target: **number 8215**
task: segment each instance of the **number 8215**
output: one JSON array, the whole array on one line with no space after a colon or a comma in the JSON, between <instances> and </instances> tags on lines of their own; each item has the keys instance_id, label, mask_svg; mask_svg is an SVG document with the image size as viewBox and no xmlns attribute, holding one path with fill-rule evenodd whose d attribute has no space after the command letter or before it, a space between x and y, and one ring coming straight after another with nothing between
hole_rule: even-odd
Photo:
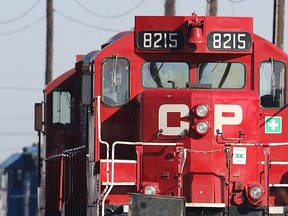
<instances>
[{"instance_id":1,"label":"number 8215","mask_svg":"<svg viewBox=\"0 0 288 216\"><path fill-rule=\"evenodd\" d=\"M241 51L249 50L251 46L251 36L249 33L245 32L212 32L208 34L208 48L211 50L243 50Z\"/></svg>"},{"instance_id":2,"label":"number 8215","mask_svg":"<svg viewBox=\"0 0 288 216\"><path fill-rule=\"evenodd\" d=\"M147 50L148 49L158 50L181 49L183 45L183 40L184 38L182 33L177 31L143 31L138 33L137 38L137 45L139 49Z\"/></svg>"}]
</instances>

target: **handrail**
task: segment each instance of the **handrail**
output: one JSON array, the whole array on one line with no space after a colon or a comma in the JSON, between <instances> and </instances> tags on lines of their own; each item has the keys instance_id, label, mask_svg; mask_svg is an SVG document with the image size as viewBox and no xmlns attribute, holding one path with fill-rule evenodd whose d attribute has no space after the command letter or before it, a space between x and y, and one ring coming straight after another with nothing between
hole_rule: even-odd
<instances>
[{"instance_id":1,"label":"handrail","mask_svg":"<svg viewBox=\"0 0 288 216\"><path fill-rule=\"evenodd\" d=\"M102 140L101 133L101 129L100 106L101 96L98 96L96 97L97 101L97 118L98 140L101 144L106 145L106 178L107 184L99 197L97 201L96 208L97 206L97 212L99 212L99 209L100 201L104 195L107 191L109 186L109 172L110 174L109 164L108 159L109 161L109 151L110 151L109 147L109 143L105 141ZM104 209L102 205L102 215L104 216Z\"/></svg>"},{"instance_id":2,"label":"handrail","mask_svg":"<svg viewBox=\"0 0 288 216\"><path fill-rule=\"evenodd\" d=\"M102 201L102 210L101 215L104 216L104 211L105 201L107 197L111 191L115 184L114 179L114 173L115 155L115 149L116 145L120 144L123 145L141 145L158 146L177 146L177 143L160 143L138 142L132 142L120 141L115 141L112 145L111 165L111 181L109 189L107 190L105 195ZM107 186L109 186L108 183Z\"/></svg>"}]
</instances>

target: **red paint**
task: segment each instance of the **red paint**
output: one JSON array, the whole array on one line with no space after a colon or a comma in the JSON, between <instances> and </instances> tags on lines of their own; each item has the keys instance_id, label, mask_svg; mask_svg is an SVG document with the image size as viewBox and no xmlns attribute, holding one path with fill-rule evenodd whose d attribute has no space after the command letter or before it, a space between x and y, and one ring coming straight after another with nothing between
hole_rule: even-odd
<instances>
[{"instance_id":1,"label":"red paint","mask_svg":"<svg viewBox=\"0 0 288 216\"><path fill-rule=\"evenodd\" d=\"M271 143L288 142L287 107L275 107L265 108L260 105L259 78L260 64L268 61L272 57L285 64L287 69L288 56L269 42L253 33L253 18L221 17L194 16L169 17L141 16L135 18L135 32L126 32L112 39L110 44L100 51L90 63L93 64L94 93L93 111L84 114L90 118L86 129L82 127L85 121L81 107L81 71L72 69L54 80L47 86L45 94L45 111L46 153L43 157L47 159L46 166L46 192L47 212L59 211L64 203L73 203L66 208L86 209L86 204L94 205L107 184L106 173L106 141L109 146L109 179L112 180L112 148L115 147L114 186L106 200L106 204L129 204L129 193L142 193L145 186L157 186L157 194L167 196L185 196L186 202L196 205L202 203L212 206L216 203L245 209L248 202L252 202L247 193L248 187L256 183L266 192L252 205L261 207L283 205L288 203L285 190L273 187L269 188L269 184L287 184L287 165L283 163L268 164L269 161L280 162L288 161L288 145L271 146ZM125 69L129 71L129 88L130 102L122 106L108 107L96 98L102 94L102 62L116 55L119 59L127 57L129 64ZM189 67L189 80L191 88L143 88L141 71L143 64L151 61L166 62L186 62ZM245 68L244 87L234 89L224 88L209 88L201 86L193 86L200 78L198 65L206 62L221 63L241 63ZM56 128L51 124L52 112L52 92L56 89L70 89L73 93L73 105L74 125L70 128ZM282 133L265 133L265 119L268 116L282 117ZM202 136L195 132L195 124L202 120L210 124L207 130ZM198 117L195 113L195 108L200 104L206 104L210 110L206 117ZM220 38L231 38L240 38L237 43L219 43ZM246 35L252 42L242 49L243 41ZM176 34L179 45L178 49L166 49L175 45ZM158 43L157 38L163 37L171 41ZM67 155L67 160L63 161L58 159L61 154ZM117 143L115 148L116 141L127 142L129 144ZM212 38L217 40L213 43L207 39ZM198 37L190 37L196 31ZM139 46L142 39L146 42ZM101 141L98 135L101 129ZM100 120L101 128L97 127ZM152 42L149 37L155 37ZM287 70L284 79L286 83ZM67 196L73 192L73 197ZM79 156L76 152L83 152Z\"/></svg>"}]
</instances>

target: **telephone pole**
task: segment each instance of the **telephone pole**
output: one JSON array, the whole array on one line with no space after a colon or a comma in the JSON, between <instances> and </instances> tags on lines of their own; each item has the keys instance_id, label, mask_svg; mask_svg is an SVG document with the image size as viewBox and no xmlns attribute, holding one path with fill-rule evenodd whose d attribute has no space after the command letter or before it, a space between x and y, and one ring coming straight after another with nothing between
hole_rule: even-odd
<instances>
[{"instance_id":1,"label":"telephone pole","mask_svg":"<svg viewBox=\"0 0 288 216\"><path fill-rule=\"evenodd\" d=\"M45 81L45 85L47 85L52 79L52 75L53 57L53 0L47 0L46 15L46 21L47 19L46 26L46 62Z\"/></svg>"},{"instance_id":2,"label":"telephone pole","mask_svg":"<svg viewBox=\"0 0 288 216\"><path fill-rule=\"evenodd\" d=\"M217 16L217 0L207 0L207 8L206 15L209 16Z\"/></svg>"},{"instance_id":3,"label":"telephone pole","mask_svg":"<svg viewBox=\"0 0 288 216\"><path fill-rule=\"evenodd\" d=\"M283 50L283 45L284 27L284 22L285 4L285 0L274 0L274 7L273 26L273 43L277 46Z\"/></svg>"},{"instance_id":4,"label":"telephone pole","mask_svg":"<svg viewBox=\"0 0 288 216\"><path fill-rule=\"evenodd\" d=\"M165 3L165 13L164 11L165 16L175 16L175 0L166 0Z\"/></svg>"}]
</instances>

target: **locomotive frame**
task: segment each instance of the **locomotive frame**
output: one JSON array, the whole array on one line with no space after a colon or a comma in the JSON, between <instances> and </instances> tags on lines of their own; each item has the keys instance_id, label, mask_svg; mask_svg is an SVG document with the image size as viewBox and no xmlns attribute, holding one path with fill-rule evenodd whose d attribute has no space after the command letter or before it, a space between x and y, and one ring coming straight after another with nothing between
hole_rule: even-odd
<instances>
[{"instance_id":1,"label":"locomotive frame","mask_svg":"<svg viewBox=\"0 0 288 216\"><path fill-rule=\"evenodd\" d=\"M35 129L44 133L44 141L41 154L42 162L39 206L38 215L164 215L250 215L287 214L288 196L288 157L286 153L288 142L286 116L287 90L286 85L288 56L280 49L254 33L252 18L238 17L209 17L193 15L168 17L160 16L139 16L135 18L135 30L119 33L112 38L99 50L93 51L84 56L77 56L75 67L48 84L44 92L44 102L36 105ZM42 124L42 104L44 104L44 128Z\"/></svg>"}]
</instances>

